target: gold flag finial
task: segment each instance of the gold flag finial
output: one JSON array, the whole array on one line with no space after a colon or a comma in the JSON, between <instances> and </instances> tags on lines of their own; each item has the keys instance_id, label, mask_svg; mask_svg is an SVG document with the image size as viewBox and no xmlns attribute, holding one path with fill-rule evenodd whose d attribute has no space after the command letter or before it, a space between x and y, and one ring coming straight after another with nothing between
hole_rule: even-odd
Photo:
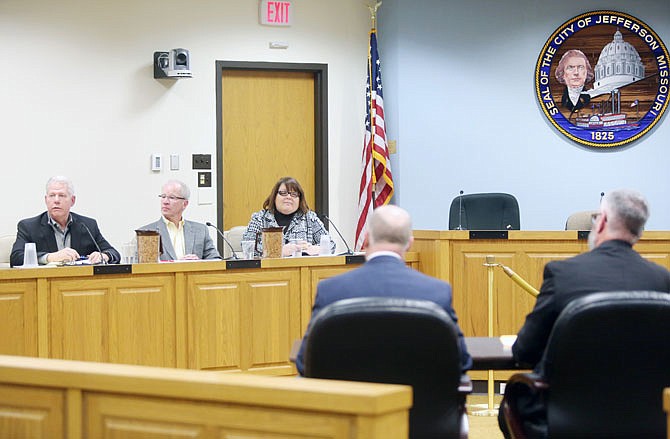
<instances>
[{"instance_id":1,"label":"gold flag finial","mask_svg":"<svg viewBox=\"0 0 670 439\"><path fill-rule=\"evenodd\" d=\"M382 3L382 1L379 1L373 4L368 3L367 6L369 10L371 15L372 27L373 29L376 28L376 23L377 11L379 7Z\"/></svg>"}]
</instances>

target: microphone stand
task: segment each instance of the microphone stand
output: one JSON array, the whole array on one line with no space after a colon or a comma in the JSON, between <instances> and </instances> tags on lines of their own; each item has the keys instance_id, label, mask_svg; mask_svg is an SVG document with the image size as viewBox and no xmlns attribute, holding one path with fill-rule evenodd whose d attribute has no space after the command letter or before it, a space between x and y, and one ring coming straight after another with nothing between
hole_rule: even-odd
<instances>
[{"instance_id":1,"label":"microphone stand","mask_svg":"<svg viewBox=\"0 0 670 439\"><path fill-rule=\"evenodd\" d=\"M340 254L343 255L354 255L354 253L348 245L348 244L336 226L333 222L326 214L322 215L333 227L336 231L338 235L343 242L347 248L347 252Z\"/></svg>"},{"instance_id":2,"label":"microphone stand","mask_svg":"<svg viewBox=\"0 0 670 439\"><path fill-rule=\"evenodd\" d=\"M462 226L462 196L464 192L463 190L460 190L459 195L459 223L457 228L455 229L458 230L464 230Z\"/></svg>"},{"instance_id":3,"label":"microphone stand","mask_svg":"<svg viewBox=\"0 0 670 439\"><path fill-rule=\"evenodd\" d=\"M103 265L107 265L107 261L104 258L104 256L97 242L93 236L89 229L85 224L85 223L82 222L80 223L86 231L93 242L97 251L99 252L101 258L101 262Z\"/></svg>"},{"instance_id":4,"label":"microphone stand","mask_svg":"<svg viewBox=\"0 0 670 439\"><path fill-rule=\"evenodd\" d=\"M232 258L236 260L239 259L233 247L220 230L214 225L210 222L206 222L205 224L210 227L216 228L215 229L224 242L227 244L230 249L232 254ZM222 258L225 260L230 259L230 257L228 258Z\"/></svg>"}]
</instances>

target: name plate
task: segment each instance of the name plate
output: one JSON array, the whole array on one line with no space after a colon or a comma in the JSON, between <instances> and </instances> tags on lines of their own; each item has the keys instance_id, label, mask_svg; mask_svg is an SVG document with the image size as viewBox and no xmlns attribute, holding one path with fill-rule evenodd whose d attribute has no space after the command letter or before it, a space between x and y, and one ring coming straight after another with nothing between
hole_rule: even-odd
<instances>
[{"instance_id":1,"label":"name plate","mask_svg":"<svg viewBox=\"0 0 670 439\"><path fill-rule=\"evenodd\" d=\"M470 230L469 233L469 239L508 239L508 231L504 230Z\"/></svg>"},{"instance_id":2,"label":"name plate","mask_svg":"<svg viewBox=\"0 0 670 439\"><path fill-rule=\"evenodd\" d=\"M226 260L226 269L239 269L260 268L261 266L261 259L243 259L241 260Z\"/></svg>"},{"instance_id":3,"label":"name plate","mask_svg":"<svg viewBox=\"0 0 670 439\"><path fill-rule=\"evenodd\" d=\"M94 275L105 274L125 274L132 273L132 264L110 264L108 265L93 265L93 271Z\"/></svg>"},{"instance_id":4,"label":"name plate","mask_svg":"<svg viewBox=\"0 0 670 439\"><path fill-rule=\"evenodd\" d=\"M345 258L345 262L347 265L354 264L363 264L365 261L365 255L347 255Z\"/></svg>"}]
</instances>

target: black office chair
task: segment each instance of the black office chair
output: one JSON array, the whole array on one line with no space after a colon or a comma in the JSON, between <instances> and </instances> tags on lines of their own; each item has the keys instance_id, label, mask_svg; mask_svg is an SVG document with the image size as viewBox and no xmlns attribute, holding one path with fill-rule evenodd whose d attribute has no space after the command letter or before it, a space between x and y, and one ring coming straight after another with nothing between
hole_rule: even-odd
<instances>
[{"instance_id":1,"label":"black office chair","mask_svg":"<svg viewBox=\"0 0 670 439\"><path fill-rule=\"evenodd\" d=\"M458 196L452 200L449 216L449 229L482 230L520 230L520 218L518 201L513 195L502 193L478 193Z\"/></svg>"},{"instance_id":2,"label":"black office chair","mask_svg":"<svg viewBox=\"0 0 670 439\"><path fill-rule=\"evenodd\" d=\"M662 390L670 385L670 294L649 292L611 292L592 294L571 302L559 316L551 333L545 353L546 369L543 377L533 374L514 374L508 382L502 406L513 438L524 438L528 436L519 418L512 394L516 392L542 392L546 403L549 438L665 438L667 425L662 406Z\"/></svg>"},{"instance_id":3,"label":"black office chair","mask_svg":"<svg viewBox=\"0 0 670 439\"><path fill-rule=\"evenodd\" d=\"M457 327L445 311L433 302L379 297L365 297L338 301L324 308L314 319L306 341L305 354L305 377L400 384L413 386L413 406L410 412L410 438L460 438L461 420L465 410L465 397L471 390L471 384L467 376L461 374L460 353Z\"/></svg>"}]
</instances>

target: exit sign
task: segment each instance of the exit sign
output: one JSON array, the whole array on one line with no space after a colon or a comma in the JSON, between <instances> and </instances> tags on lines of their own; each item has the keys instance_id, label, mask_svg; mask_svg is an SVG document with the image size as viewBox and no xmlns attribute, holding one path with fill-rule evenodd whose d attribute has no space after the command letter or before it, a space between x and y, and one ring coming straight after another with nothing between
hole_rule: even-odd
<instances>
[{"instance_id":1,"label":"exit sign","mask_svg":"<svg viewBox=\"0 0 670 439\"><path fill-rule=\"evenodd\" d=\"M264 25L279 26L290 26L292 23L292 16L291 1L285 1L261 0L260 5L260 23Z\"/></svg>"}]
</instances>

